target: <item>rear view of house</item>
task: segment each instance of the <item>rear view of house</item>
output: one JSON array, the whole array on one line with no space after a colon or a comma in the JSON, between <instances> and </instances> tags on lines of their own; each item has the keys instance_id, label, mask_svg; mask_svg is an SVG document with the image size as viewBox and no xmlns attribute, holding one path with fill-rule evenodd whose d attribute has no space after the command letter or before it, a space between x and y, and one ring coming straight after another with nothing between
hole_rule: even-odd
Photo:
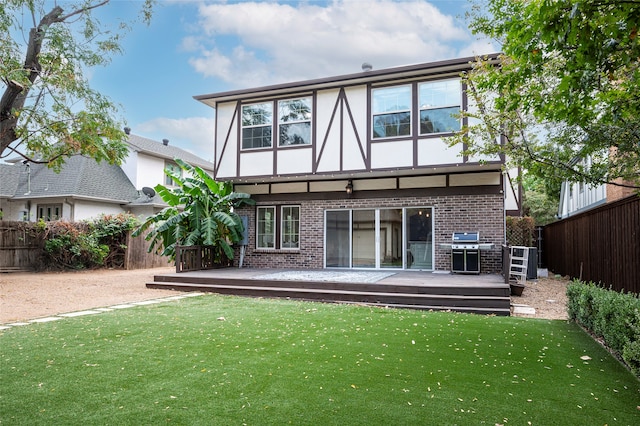
<instances>
[{"instance_id":1,"label":"rear view of house","mask_svg":"<svg viewBox=\"0 0 640 426\"><path fill-rule=\"evenodd\" d=\"M250 193L257 203L238 212L248 218L248 240L243 265L255 267L320 268L341 268L446 271L452 270L452 234L459 232L477 232L485 250L477 253L481 272L499 272L501 258L500 247L504 240L505 186L501 158L473 158L465 155L463 145L448 146L446 138L462 128L463 122L457 115L461 110L473 108L460 78L461 73L469 69L474 57L378 70L365 67L360 73L285 84L197 96L198 100L215 109L215 179L233 181L236 191Z\"/></svg>"}]
</instances>

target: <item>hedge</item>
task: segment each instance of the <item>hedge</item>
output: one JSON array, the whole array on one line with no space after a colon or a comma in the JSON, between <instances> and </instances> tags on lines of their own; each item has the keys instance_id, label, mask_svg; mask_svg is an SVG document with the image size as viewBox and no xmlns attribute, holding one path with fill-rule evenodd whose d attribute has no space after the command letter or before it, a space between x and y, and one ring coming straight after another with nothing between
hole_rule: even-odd
<instances>
[{"instance_id":1,"label":"hedge","mask_svg":"<svg viewBox=\"0 0 640 426\"><path fill-rule=\"evenodd\" d=\"M567 306L569 318L576 321L597 337L602 339L605 345L627 364L631 370L636 376L640 377L640 300L637 294L618 292L600 287L593 283L584 283L578 280L574 280L567 286L567 293L568 299Z\"/></svg>"}]
</instances>

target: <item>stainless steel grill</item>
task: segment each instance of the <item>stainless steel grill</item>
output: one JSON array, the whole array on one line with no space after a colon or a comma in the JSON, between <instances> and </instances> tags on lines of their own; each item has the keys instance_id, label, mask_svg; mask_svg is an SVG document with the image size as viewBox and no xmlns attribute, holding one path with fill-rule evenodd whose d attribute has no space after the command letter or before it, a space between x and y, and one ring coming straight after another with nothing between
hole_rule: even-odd
<instances>
[{"instance_id":1,"label":"stainless steel grill","mask_svg":"<svg viewBox=\"0 0 640 426\"><path fill-rule=\"evenodd\" d=\"M452 272L463 273L480 273L480 253L479 232L454 232L452 236L451 254L452 258Z\"/></svg>"}]
</instances>

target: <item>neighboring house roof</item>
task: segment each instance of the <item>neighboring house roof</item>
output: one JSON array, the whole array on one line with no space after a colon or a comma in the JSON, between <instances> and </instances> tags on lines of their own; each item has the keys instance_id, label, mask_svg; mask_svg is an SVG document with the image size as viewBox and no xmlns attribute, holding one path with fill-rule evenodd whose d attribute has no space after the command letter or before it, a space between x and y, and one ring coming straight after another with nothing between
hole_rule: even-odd
<instances>
[{"instance_id":1,"label":"neighboring house roof","mask_svg":"<svg viewBox=\"0 0 640 426\"><path fill-rule=\"evenodd\" d=\"M26 166L18 168L22 171L13 199L25 199L59 197L71 197L91 199L120 203L127 203L138 198L138 192L119 166L103 162L97 163L94 159L80 156L74 156L67 159L59 174L43 164L30 164L30 177L26 170Z\"/></svg>"},{"instance_id":2,"label":"neighboring house roof","mask_svg":"<svg viewBox=\"0 0 640 426\"><path fill-rule=\"evenodd\" d=\"M9 198L13 197L16 193L20 176L20 172L24 170L24 168L17 165L5 164L0 164L0 198Z\"/></svg>"},{"instance_id":3,"label":"neighboring house roof","mask_svg":"<svg viewBox=\"0 0 640 426\"><path fill-rule=\"evenodd\" d=\"M202 158L180 148L171 145L158 142L154 140L131 134L128 134L128 143L134 151L145 153L154 156L171 160L178 158L192 165L200 167L211 172L214 168L213 163L207 161Z\"/></svg>"}]
</instances>

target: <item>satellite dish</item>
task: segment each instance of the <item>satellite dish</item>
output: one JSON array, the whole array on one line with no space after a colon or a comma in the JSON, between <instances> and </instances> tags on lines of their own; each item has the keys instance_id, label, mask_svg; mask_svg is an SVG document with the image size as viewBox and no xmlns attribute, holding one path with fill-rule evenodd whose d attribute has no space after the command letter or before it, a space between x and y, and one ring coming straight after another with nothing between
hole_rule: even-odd
<instances>
[{"instance_id":1,"label":"satellite dish","mask_svg":"<svg viewBox=\"0 0 640 426\"><path fill-rule=\"evenodd\" d=\"M144 187L143 186L142 191L147 197L152 198L154 197L156 193L155 193L154 189L153 189L149 187Z\"/></svg>"}]
</instances>

